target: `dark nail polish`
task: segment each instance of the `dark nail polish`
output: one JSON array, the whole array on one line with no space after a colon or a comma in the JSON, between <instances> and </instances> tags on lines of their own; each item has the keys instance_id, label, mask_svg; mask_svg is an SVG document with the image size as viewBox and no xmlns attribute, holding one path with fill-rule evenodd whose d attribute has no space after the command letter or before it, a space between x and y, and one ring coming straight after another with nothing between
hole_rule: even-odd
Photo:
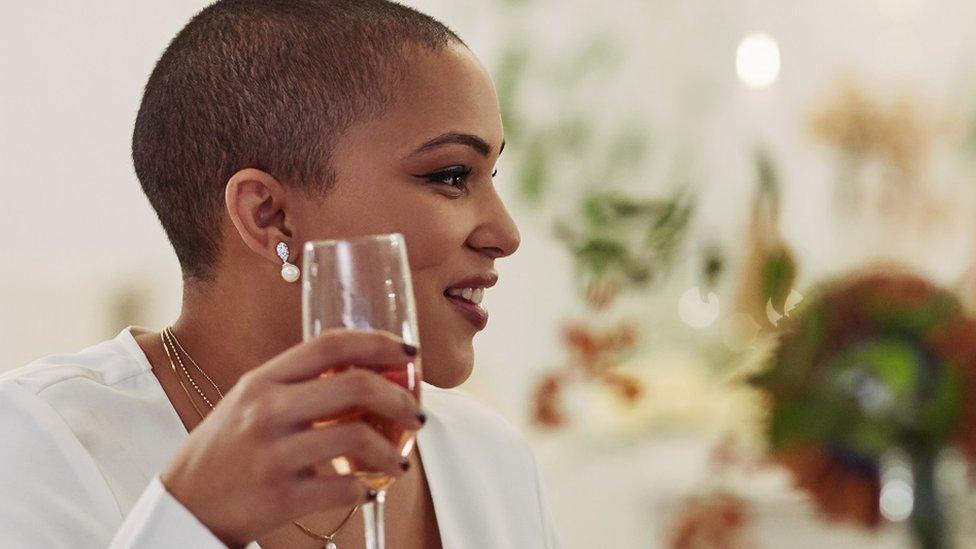
<instances>
[{"instance_id":1,"label":"dark nail polish","mask_svg":"<svg viewBox=\"0 0 976 549\"><path fill-rule=\"evenodd\" d=\"M405 354L412 357L416 356L418 353L418 348L412 345L404 343L402 347Z\"/></svg>"},{"instance_id":2,"label":"dark nail polish","mask_svg":"<svg viewBox=\"0 0 976 549\"><path fill-rule=\"evenodd\" d=\"M401 468L403 471L407 471L410 469L411 465L409 459L405 457L401 457L401 461L400 464Z\"/></svg>"},{"instance_id":3,"label":"dark nail polish","mask_svg":"<svg viewBox=\"0 0 976 549\"><path fill-rule=\"evenodd\" d=\"M417 420L421 423L421 425L425 424L427 420L427 418L426 414L422 411L418 412L416 416Z\"/></svg>"},{"instance_id":4,"label":"dark nail polish","mask_svg":"<svg viewBox=\"0 0 976 549\"><path fill-rule=\"evenodd\" d=\"M367 500L370 501L374 501L376 500L378 496L378 492L374 489L369 489L367 493Z\"/></svg>"}]
</instances>

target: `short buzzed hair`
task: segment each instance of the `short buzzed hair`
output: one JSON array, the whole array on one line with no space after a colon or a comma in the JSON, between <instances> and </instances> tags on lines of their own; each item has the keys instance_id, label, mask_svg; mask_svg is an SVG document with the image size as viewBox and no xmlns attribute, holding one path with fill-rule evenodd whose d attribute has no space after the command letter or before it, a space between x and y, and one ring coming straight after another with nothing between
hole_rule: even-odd
<instances>
[{"instance_id":1,"label":"short buzzed hair","mask_svg":"<svg viewBox=\"0 0 976 549\"><path fill-rule=\"evenodd\" d=\"M202 10L177 34L158 61L148 81L134 127L132 153L136 175L173 246L186 280L212 280L220 246L219 229L226 181L237 171L250 167L266 171L284 183L307 190L309 196L322 196L334 179L330 156L340 135L353 124L378 115L394 100L396 89L405 76L411 45L435 51L461 39L442 23L415 10L387 0L220 0Z\"/></svg>"}]
</instances>

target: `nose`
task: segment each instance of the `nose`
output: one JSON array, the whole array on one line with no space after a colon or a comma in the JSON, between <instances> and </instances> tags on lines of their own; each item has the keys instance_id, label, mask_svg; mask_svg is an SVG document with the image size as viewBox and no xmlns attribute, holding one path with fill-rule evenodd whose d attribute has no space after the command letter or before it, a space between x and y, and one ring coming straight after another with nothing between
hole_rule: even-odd
<instances>
[{"instance_id":1,"label":"nose","mask_svg":"<svg viewBox=\"0 0 976 549\"><path fill-rule=\"evenodd\" d=\"M501 199L493 187L489 186L489 192L485 200L478 205L479 213L479 222L468 238L467 245L479 252L495 259L511 256L518 249L521 239L517 225L510 215Z\"/></svg>"}]
</instances>

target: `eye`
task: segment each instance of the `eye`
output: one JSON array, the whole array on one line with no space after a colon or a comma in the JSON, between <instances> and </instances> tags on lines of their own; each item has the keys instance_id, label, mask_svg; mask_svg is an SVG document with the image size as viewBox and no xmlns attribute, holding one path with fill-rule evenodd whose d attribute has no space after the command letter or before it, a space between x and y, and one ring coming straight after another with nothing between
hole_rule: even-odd
<instances>
[{"instance_id":1,"label":"eye","mask_svg":"<svg viewBox=\"0 0 976 549\"><path fill-rule=\"evenodd\" d=\"M498 173L498 169L494 169L491 175L492 178L496 177Z\"/></svg>"},{"instance_id":2,"label":"eye","mask_svg":"<svg viewBox=\"0 0 976 549\"><path fill-rule=\"evenodd\" d=\"M465 166L456 166L447 169L420 176L430 182L457 188L462 189L466 186L466 179L473 169Z\"/></svg>"}]
</instances>

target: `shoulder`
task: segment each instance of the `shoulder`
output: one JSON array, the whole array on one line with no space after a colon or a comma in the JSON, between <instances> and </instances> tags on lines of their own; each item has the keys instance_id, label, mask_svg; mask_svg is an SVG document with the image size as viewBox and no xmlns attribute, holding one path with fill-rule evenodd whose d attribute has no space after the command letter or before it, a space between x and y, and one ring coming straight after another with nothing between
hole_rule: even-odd
<instances>
[{"instance_id":1,"label":"shoulder","mask_svg":"<svg viewBox=\"0 0 976 549\"><path fill-rule=\"evenodd\" d=\"M64 427L76 419L89 417L100 402L110 403L117 401L110 396L126 392L122 388L124 381L144 372L145 368L134 358L121 335L117 338L94 345L73 354L51 355L0 374L0 436L14 439L51 437L56 433L64 433Z\"/></svg>"},{"instance_id":2,"label":"shoulder","mask_svg":"<svg viewBox=\"0 0 976 549\"><path fill-rule=\"evenodd\" d=\"M116 385L131 377L145 372L146 368L134 359L125 339L129 335L123 332L116 338L93 345L76 353L47 356L0 374L0 395L10 392L25 392L42 397L58 386L66 384L74 386L104 387Z\"/></svg>"},{"instance_id":3,"label":"shoulder","mask_svg":"<svg viewBox=\"0 0 976 549\"><path fill-rule=\"evenodd\" d=\"M24 541L23 546L38 546L42 536L48 543L58 535L84 546L106 546L105 536L119 519L120 508L101 470L70 421L79 417L98 417L84 404L94 400L92 391L111 390L111 383L122 375L117 353L101 344L70 355L49 356L0 375L0 464L0 486L6 486L8 497L0 493L0 538ZM41 533L36 531L37 520L45 520L53 528Z\"/></svg>"},{"instance_id":4,"label":"shoulder","mask_svg":"<svg viewBox=\"0 0 976 549\"><path fill-rule=\"evenodd\" d=\"M103 342L73 354L51 355L0 374L0 437L14 443L6 445L0 452L7 460L17 457L28 462L40 455L63 453L66 449L77 450L77 442L65 418L74 415L86 415L85 403L94 400L93 394L108 387L120 377L122 357L110 342Z\"/></svg>"}]
</instances>

